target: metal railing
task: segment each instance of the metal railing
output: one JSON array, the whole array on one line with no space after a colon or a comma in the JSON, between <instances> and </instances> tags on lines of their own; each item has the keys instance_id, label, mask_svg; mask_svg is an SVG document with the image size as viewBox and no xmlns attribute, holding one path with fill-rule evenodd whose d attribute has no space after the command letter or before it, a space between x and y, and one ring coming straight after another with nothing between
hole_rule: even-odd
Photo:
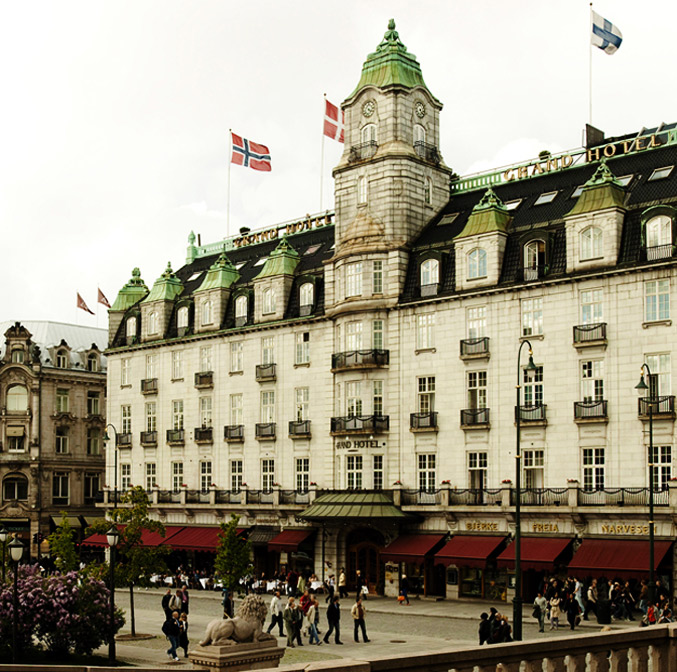
<instances>
[{"instance_id":1,"label":"metal railing","mask_svg":"<svg viewBox=\"0 0 677 672\"><path fill-rule=\"evenodd\" d=\"M166 431L166 439L168 443L179 443L183 444L185 441L185 431L182 429L171 429Z\"/></svg>"},{"instance_id":2,"label":"metal railing","mask_svg":"<svg viewBox=\"0 0 677 672\"><path fill-rule=\"evenodd\" d=\"M599 400L597 401L592 401L574 402L574 415L575 419L598 418L607 418L607 400Z\"/></svg>"},{"instance_id":3,"label":"metal railing","mask_svg":"<svg viewBox=\"0 0 677 672\"><path fill-rule=\"evenodd\" d=\"M240 490L217 490L215 494L215 503L220 504L240 504L246 502L246 496L244 491Z\"/></svg>"},{"instance_id":4,"label":"metal railing","mask_svg":"<svg viewBox=\"0 0 677 672\"><path fill-rule=\"evenodd\" d=\"M148 431L144 432L140 432L140 440L141 444L150 445L156 445L158 440L157 431Z\"/></svg>"},{"instance_id":5,"label":"metal railing","mask_svg":"<svg viewBox=\"0 0 677 672\"><path fill-rule=\"evenodd\" d=\"M209 427L194 428L194 437L196 442L213 442L213 428Z\"/></svg>"},{"instance_id":6,"label":"metal railing","mask_svg":"<svg viewBox=\"0 0 677 672\"><path fill-rule=\"evenodd\" d=\"M651 261L670 258L673 256L674 248L673 244L666 244L662 245L647 247L645 248L646 256L647 261Z\"/></svg>"},{"instance_id":7,"label":"metal railing","mask_svg":"<svg viewBox=\"0 0 677 672\"><path fill-rule=\"evenodd\" d=\"M502 490L499 488L467 488L465 489L453 489L449 491L449 505L474 505L501 504Z\"/></svg>"},{"instance_id":8,"label":"metal railing","mask_svg":"<svg viewBox=\"0 0 677 672\"><path fill-rule=\"evenodd\" d=\"M310 500L310 496L308 491L292 490L279 490L279 503L285 505L304 504L308 504Z\"/></svg>"},{"instance_id":9,"label":"metal railing","mask_svg":"<svg viewBox=\"0 0 677 672\"><path fill-rule=\"evenodd\" d=\"M130 432L124 433L116 434L116 445L119 447L130 447L132 444L132 433Z\"/></svg>"},{"instance_id":10,"label":"metal railing","mask_svg":"<svg viewBox=\"0 0 677 672\"><path fill-rule=\"evenodd\" d=\"M256 372L255 374L257 382L258 381L276 380L276 363L271 363L269 364L264 364L256 365Z\"/></svg>"},{"instance_id":11,"label":"metal railing","mask_svg":"<svg viewBox=\"0 0 677 672\"><path fill-rule=\"evenodd\" d=\"M649 487L643 487L631 488L621 487L619 488L604 488L588 490L581 488L578 489L578 506L649 506ZM667 488L653 490L654 505L659 506L669 506L669 492Z\"/></svg>"},{"instance_id":12,"label":"metal railing","mask_svg":"<svg viewBox=\"0 0 677 672\"><path fill-rule=\"evenodd\" d=\"M537 280L543 277L547 274L548 265L539 265L537 266L533 266L523 267L522 272L522 279L525 281L532 281Z\"/></svg>"},{"instance_id":13,"label":"metal railing","mask_svg":"<svg viewBox=\"0 0 677 672\"><path fill-rule=\"evenodd\" d=\"M442 491L439 489L434 489L411 490L401 490L401 505L438 505L442 504Z\"/></svg>"},{"instance_id":14,"label":"metal railing","mask_svg":"<svg viewBox=\"0 0 677 672\"><path fill-rule=\"evenodd\" d=\"M410 413L410 429L435 429L438 427L437 420L438 412L429 412L425 413Z\"/></svg>"},{"instance_id":15,"label":"metal railing","mask_svg":"<svg viewBox=\"0 0 677 672\"><path fill-rule=\"evenodd\" d=\"M387 366L389 363L389 350L375 349L370 349L366 350L358 350L332 354L332 369L356 368L365 367L376 367Z\"/></svg>"},{"instance_id":16,"label":"metal railing","mask_svg":"<svg viewBox=\"0 0 677 672\"><path fill-rule=\"evenodd\" d=\"M577 325L573 327L573 340L574 344L581 344L593 341L601 341L606 340L607 336L606 331L607 323L597 323L591 324Z\"/></svg>"},{"instance_id":17,"label":"metal railing","mask_svg":"<svg viewBox=\"0 0 677 672\"><path fill-rule=\"evenodd\" d=\"M460 409L460 422L462 426L467 426L488 425L490 421L490 408L482 408L478 409Z\"/></svg>"},{"instance_id":18,"label":"metal railing","mask_svg":"<svg viewBox=\"0 0 677 672\"><path fill-rule=\"evenodd\" d=\"M158 391L158 378L152 378L150 379L145 379L141 380L141 390L142 394L156 394Z\"/></svg>"},{"instance_id":19,"label":"metal railing","mask_svg":"<svg viewBox=\"0 0 677 672\"><path fill-rule=\"evenodd\" d=\"M531 506L566 506L568 503L568 488L523 488L519 491L521 492L520 501L522 505ZM515 490L511 488L510 497L510 503L514 506L516 499Z\"/></svg>"},{"instance_id":20,"label":"metal railing","mask_svg":"<svg viewBox=\"0 0 677 672\"><path fill-rule=\"evenodd\" d=\"M209 489L205 490L185 490L185 501L187 504L206 503L210 503L210 490Z\"/></svg>"},{"instance_id":21,"label":"metal railing","mask_svg":"<svg viewBox=\"0 0 677 672\"><path fill-rule=\"evenodd\" d=\"M194 383L195 387L213 387L213 371L207 371L205 372L196 372L194 376Z\"/></svg>"},{"instance_id":22,"label":"metal railing","mask_svg":"<svg viewBox=\"0 0 677 672\"><path fill-rule=\"evenodd\" d=\"M669 396L648 397L642 397L638 399L638 414L641 416L648 416L650 411L653 415L664 414L674 414L675 410L674 395L667 395Z\"/></svg>"},{"instance_id":23,"label":"metal railing","mask_svg":"<svg viewBox=\"0 0 677 672\"><path fill-rule=\"evenodd\" d=\"M373 140L351 146L350 151L350 161L356 161L369 159L374 156L378 148L378 143L374 140Z\"/></svg>"},{"instance_id":24,"label":"metal railing","mask_svg":"<svg viewBox=\"0 0 677 672\"><path fill-rule=\"evenodd\" d=\"M244 425L229 425L224 427L224 439L227 441L244 441Z\"/></svg>"},{"instance_id":25,"label":"metal railing","mask_svg":"<svg viewBox=\"0 0 677 672\"><path fill-rule=\"evenodd\" d=\"M311 436L311 420L306 420L304 421L290 421L289 424L289 432L288 432L290 436Z\"/></svg>"},{"instance_id":26,"label":"metal railing","mask_svg":"<svg viewBox=\"0 0 677 672\"><path fill-rule=\"evenodd\" d=\"M489 337L479 337L481 338L462 339L460 342L460 356L482 355L489 354Z\"/></svg>"},{"instance_id":27,"label":"metal railing","mask_svg":"<svg viewBox=\"0 0 677 672\"><path fill-rule=\"evenodd\" d=\"M420 141L414 141L414 148L415 152L419 157L436 164L440 163L441 157L437 147L431 144Z\"/></svg>"},{"instance_id":28,"label":"metal railing","mask_svg":"<svg viewBox=\"0 0 677 672\"><path fill-rule=\"evenodd\" d=\"M421 297L426 297L437 296L439 288L439 283L430 283L432 284L421 285L420 289L420 293Z\"/></svg>"},{"instance_id":29,"label":"metal railing","mask_svg":"<svg viewBox=\"0 0 677 672\"><path fill-rule=\"evenodd\" d=\"M373 415L368 416L357 416L335 417L331 418L331 432L336 433L365 432L370 432L377 433L384 432L389 430L389 416Z\"/></svg>"},{"instance_id":30,"label":"metal railing","mask_svg":"<svg viewBox=\"0 0 677 672\"><path fill-rule=\"evenodd\" d=\"M257 423L255 426L255 439L274 439L276 435L276 423Z\"/></svg>"},{"instance_id":31,"label":"metal railing","mask_svg":"<svg viewBox=\"0 0 677 672\"><path fill-rule=\"evenodd\" d=\"M547 405L543 404L537 404L535 405L526 405L518 407L515 407L515 419L517 419L517 414L519 411L519 416L520 422L525 422L546 421L546 413Z\"/></svg>"},{"instance_id":32,"label":"metal railing","mask_svg":"<svg viewBox=\"0 0 677 672\"><path fill-rule=\"evenodd\" d=\"M301 304L299 307L299 315L302 317L306 316L310 316L313 312L313 304Z\"/></svg>"}]
</instances>

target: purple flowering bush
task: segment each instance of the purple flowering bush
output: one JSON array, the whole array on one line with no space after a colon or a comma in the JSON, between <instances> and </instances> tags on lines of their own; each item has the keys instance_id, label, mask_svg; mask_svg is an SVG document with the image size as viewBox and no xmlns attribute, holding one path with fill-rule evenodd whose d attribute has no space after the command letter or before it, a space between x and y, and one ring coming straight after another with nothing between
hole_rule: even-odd
<instances>
[{"instance_id":1,"label":"purple flowering bush","mask_svg":"<svg viewBox=\"0 0 677 672\"><path fill-rule=\"evenodd\" d=\"M87 656L108 640L109 626L109 591L103 582L74 571L63 574L42 576L37 566L20 566L18 582L19 612L19 645L23 651L36 647L57 654L66 654L70 652ZM0 588L0 641L5 654L12 641L13 605L13 584L9 582ZM115 632L119 631L125 622L121 610L116 609L115 620Z\"/></svg>"}]
</instances>

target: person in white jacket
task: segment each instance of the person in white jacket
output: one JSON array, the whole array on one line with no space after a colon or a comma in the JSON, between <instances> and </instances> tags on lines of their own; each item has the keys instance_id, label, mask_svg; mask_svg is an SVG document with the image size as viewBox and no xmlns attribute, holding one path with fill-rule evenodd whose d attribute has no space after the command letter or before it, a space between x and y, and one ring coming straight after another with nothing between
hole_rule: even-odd
<instances>
[{"instance_id":1,"label":"person in white jacket","mask_svg":"<svg viewBox=\"0 0 677 672\"><path fill-rule=\"evenodd\" d=\"M270 634L277 623L280 637L284 637L283 622L283 609L282 602L279 591L276 591L271 600L270 606L271 622L266 633Z\"/></svg>"}]
</instances>

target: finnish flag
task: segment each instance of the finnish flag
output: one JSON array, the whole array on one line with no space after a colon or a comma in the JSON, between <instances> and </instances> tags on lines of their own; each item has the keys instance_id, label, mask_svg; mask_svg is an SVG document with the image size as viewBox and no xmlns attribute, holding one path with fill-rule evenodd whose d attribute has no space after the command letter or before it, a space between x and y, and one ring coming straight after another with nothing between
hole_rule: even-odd
<instances>
[{"instance_id":1,"label":"finnish flag","mask_svg":"<svg viewBox=\"0 0 677 672\"><path fill-rule=\"evenodd\" d=\"M591 44L598 47L610 55L616 52L622 41L622 34L620 30L610 22L593 11L592 14L592 27Z\"/></svg>"}]
</instances>

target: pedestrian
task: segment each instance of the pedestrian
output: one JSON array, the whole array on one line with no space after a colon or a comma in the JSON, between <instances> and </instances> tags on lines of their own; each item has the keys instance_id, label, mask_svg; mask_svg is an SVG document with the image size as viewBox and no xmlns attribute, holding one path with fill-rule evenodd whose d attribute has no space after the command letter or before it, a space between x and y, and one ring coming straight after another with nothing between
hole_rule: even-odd
<instances>
[{"instance_id":1,"label":"pedestrian","mask_svg":"<svg viewBox=\"0 0 677 672\"><path fill-rule=\"evenodd\" d=\"M181 613L189 614L189 597L188 588L186 584L184 584L181 591L182 607Z\"/></svg>"},{"instance_id":2,"label":"pedestrian","mask_svg":"<svg viewBox=\"0 0 677 672\"><path fill-rule=\"evenodd\" d=\"M293 615L293 626L294 624L293 634L298 646L303 646L301 635L302 630L304 626L305 620L305 616L301 608L296 604L294 604Z\"/></svg>"},{"instance_id":3,"label":"pedestrian","mask_svg":"<svg viewBox=\"0 0 677 672\"><path fill-rule=\"evenodd\" d=\"M224 588L222 594L222 604L224 612L224 617L233 618L233 602L229 592L227 588Z\"/></svg>"},{"instance_id":4,"label":"pedestrian","mask_svg":"<svg viewBox=\"0 0 677 672\"><path fill-rule=\"evenodd\" d=\"M309 644L313 644L320 645L321 643L317 629L316 622L316 618L319 607L316 599L313 595L306 616L308 623L308 627L310 635L309 638Z\"/></svg>"},{"instance_id":5,"label":"pedestrian","mask_svg":"<svg viewBox=\"0 0 677 672\"><path fill-rule=\"evenodd\" d=\"M363 605L361 596L358 595L356 601L351 610L351 614L354 622L354 638L355 642L359 642L359 636L358 638L359 631L361 628L363 640L366 643L370 641L367 635L366 630L365 619L366 609Z\"/></svg>"},{"instance_id":6,"label":"pedestrian","mask_svg":"<svg viewBox=\"0 0 677 672\"><path fill-rule=\"evenodd\" d=\"M329 638L332 632L335 632L335 643L339 645L343 644L340 640L340 600L339 596L335 596L327 609L328 630L324 637L324 642L329 644Z\"/></svg>"},{"instance_id":7,"label":"pedestrian","mask_svg":"<svg viewBox=\"0 0 677 672\"><path fill-rule=\"evenodd\" d=\"M364 577L362 575L360 570L357 570L356 575L356 600L361 597L366 600L366 594L368 591Z\"/></svg>"},{"instance_id":8,"label":"pedestrian","mask_svg":"<svg viewBox=\"0 0 677 672\"><path fill-rule=\"evenodd\" d=\"M573 594L575 599L579 606L579 613L584 613L585 607L583 600L583 586L581 582L576 578L571 578L574 583L574 589Z\"/></svg>"},{"instance_id":9,"label":"pedestrian","mask_svg":"<svg viewBox=\"0 0 677 672\"><path fill-rule=\"evenodd\" d=\"M539 632L544 632L545 619L546 615L547 607L547 601L544 596L540 590L537 596L534 601L534 613L537 617L539 625Z\"/></svg>"},{"instance_id":10,"label":"pedestrian","mask_svg":"<svg viewBox=\"0 0 677 672\"><path fill-rule=\"evenodd\" d=\"M170 615L165 621L162 627L162 631L165 635L170 644L169 648L166 652L170 659L174 661L178 661L177 649L179 645L180 629L178 612L174 611Z\"/></svg>"},{"instance_id":11,"label":"pedestrian","mask_svg":"<svg viewBox=\"0 0 677 672\"><path fill-rule=\"evenodd\" d=\"M169 607L169 603L172 597L171 589L167 589L166 593L162 597L161 605L165 615L165 620L171 618L172 611Z\"/></svg>"},{"instance_id":12,"label":"pedestrian","mask_svg":"<svg viewBox=\"0 0 677 672\"><path fill-rule=\"evenodd\" d=\"M569 593L566 598L564 607L567 615L567 620L570 626L570 629L573 631L579 620L580 607L573 593Z\"/></svg>"},{"instance_id":13,"label":"pedestrian","mask_svg":"<svg viewBox=\"0 0 677 672\"><path fill-rule=\"evenodd\" d=\"M410 602L408 597L408 593L410 588L409 582L406 574L403 574L400 583L400 594L404 599L400 601L400 605L403 605L406 600L406 606L410 606Z\"/></svg>"},{"instance_id":14,"label":"pedestrian","mask_svg":"<svg viewBox=\"0 0 677 672\"><path fill-rule=\"evenodd\" d=\"M487 612L482 612L480 616L479 631L479 644L482 645L489 642L490 634L490 624L488 618Z\"/></svg>"},{"instance_id":15,"label":"pedestrian","mask_svg":"<svg viewBox=\"0 0 677 672\"><path fill-rule=\"evenodd\" d=\"M558 629L559 625L560 609L561 598L559 597L559 593L555 593L549 600L550 614L550 620L551 626L549 630Z\"/></svg>"},{"instance_id":16,"label":"pedestrian","mask_svg":"<svg viewBox=\"0 0 677 672\"><path fill-rule=\"evenodd\" d=\"M279 636L284 638L282 607L282 602L279 591L275 591L271 601L270 607L271 621L267 631L268 635L274 628L277 624L279 631Z\"/></svg>"},{"instance_id":17,"label":"pedestrian","mask_svg":"<svg viewBox=\"0 0 677 672\"><path fill-rule=\"evenodd\" d=\"M497 609L491 606L488 620L489 624L489 638L487 641L488 644L496 643L497 632L500 622L500 614L498 614Z\"/></svg>"},{"instance_id":18,"label":"pedestrian","mask_svg":"<svg viewBox=\"0 0 677 672\"><path fill-rule=\"evenodd\" d=\"M640 588L638 606L642 613L646 616L648 605L648 586L646 580L642 579L640 584Z\"/></svg>"},{"instance_id":19,"label":"pedestrian","mask_svg":"<svg viewBox=\"0 0 677 672\"><path fill-rule=\"evenodd\" d=\"M327 593L325 600L326 603L330 603L333 598L335 591L335 579L333 574L330 574L328 578L324 583L325 589Z\"/></svg>"},{"instance_id":20,"label":"pedestrian","mask_svg":"<svg viewBox=\"0 0 677 672\"><path fill-rule=\"evenodd\" d=\"M341 568L338 581L339 595L340 598L348 598L347 584L347 580L344 568Z\"/></svg>"},{"instance_id":21,"label":"pedestrian","mask_svg":"<svg viewBox=\"0 0 677 672\"><path fill-rule=\"evenodd\" d=\"M509 624L507 616L501 614L499 621L499 626L496 634L497 638L497 643L504 643L513 642L512 635L511 636L512 630Z\"/></svg>"},{"instance_id":22,"label":"pedestrian","mask_svg":"<svg viewBox=\"0 0 677 672\"><path fill-rule=\"evenodd\" d=\"M175 594L171 597L169 603L169 607L172 612L176 611L180 614L183 606L182 591L181 589L177 589Z\"/></svg>"},{"instance_id":23,"label":"pedestrian","mask_svg":"<svg viewBox=\"0 0 677 672\"><path fill-rule=\"evenodd\" d=\"M287 638L287 646L290 648L294 648L295 634L295 601L293 597L289 597L287 604L283 612L283 617Z\"/></svg>"},{"instance_id":24,"label":"pedestrian","mask_svg":"<svg viewBox=\"0 0 677 672\"><path fill-rule=\"evenodd\" d=\"M588 620L588 614L592 612L597 616L597 604L598 596L597 579L593 579L587 591L587 602L585 610L583 616L584 620Z\"/></svg>"},{"instance_id":25,"label":"pedestrian","mask_svg":"<svg viewBox=\"0 0 677 672\"><path fill-rule=\"evenodd\" d=\"M179 618L180 631L179 640L179 645L184 651L184 657L187 658L188 656L188 648L189 644L188 635L188 627L187 612L182 612Z\"/></svg>"}]
</instances>

